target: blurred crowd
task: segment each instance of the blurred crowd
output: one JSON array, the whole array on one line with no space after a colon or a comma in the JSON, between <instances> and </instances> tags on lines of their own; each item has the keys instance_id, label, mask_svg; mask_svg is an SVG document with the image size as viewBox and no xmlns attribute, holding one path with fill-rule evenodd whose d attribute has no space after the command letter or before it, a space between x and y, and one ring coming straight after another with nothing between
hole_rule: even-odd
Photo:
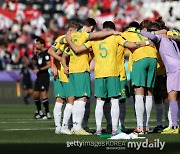
<instances>
[{"instance_id":1,"label":"blurred crowd","mask_svg":"<svg viewBox=\"0 0 180 154\"><path fill-rule=\"evenodd\" d=\"M74 20L78 21L83 24L83 21L88 17L93 17L96 21L98 25L97 29L101 29L102 23L107 20L113 21L116 25L117 30L121 31L132 21L136 21L140 22L145 19L149 19L152 20L156 19L160 16L159 11L153 10L151 16L144 16L146 11L143 7L144 3L156 1L161 1L159 0L117 0L1 0L0 5L0 66L0 70L6 70L19 69L22 65L24 57L28 57L30 61L33 56L34 42L35 37L41 37L45 39L46 43L46 47L49 48L57 36L65 33L67 26L70 21ZM173 7L169 11L169 16L171 19L178 20L178 17L174 16L173 15L172 11Z\"/></svg>"}]
</instances>

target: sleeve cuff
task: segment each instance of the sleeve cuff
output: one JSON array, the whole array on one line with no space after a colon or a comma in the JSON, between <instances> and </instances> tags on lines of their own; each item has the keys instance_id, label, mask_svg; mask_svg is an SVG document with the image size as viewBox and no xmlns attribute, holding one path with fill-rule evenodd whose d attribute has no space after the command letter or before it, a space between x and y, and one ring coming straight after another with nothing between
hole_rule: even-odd
<instances>
[{"instance_id":1,"label":"sleeve cuff","mask_svg":"<svg viewBox=\"0 0 180 154\"><path fill-rule=\"evenodd\" d=\"M125 45L128 41L126 40L123 44L123 48Z\"/></svg>"},{"instance_id":2,"label":"sleeve cuff","mask_svg":"<svg viewBox=\"0 0 180 154\"><path fill-rule=\"evenodd\" d=\"M88 48L84 43L83 45L87 50Z\"/></svg>"}]
</instances>

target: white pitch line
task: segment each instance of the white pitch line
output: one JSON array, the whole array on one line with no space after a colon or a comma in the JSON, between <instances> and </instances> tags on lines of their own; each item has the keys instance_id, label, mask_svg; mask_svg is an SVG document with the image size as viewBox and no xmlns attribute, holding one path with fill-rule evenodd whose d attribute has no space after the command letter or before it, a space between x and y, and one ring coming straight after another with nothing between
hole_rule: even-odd
<instances>
[{"instance_id":1,"label":"white pitch line","mask_svg":"<svg viewBox=\"0 0 180 154\"><path fill-rule=\"evenodd\" d=\"M42 128L38 129L40 128L34 129L35 128L32 129L28 128L20 129L22 128L18 129L19 128L15 129L3 129L3 131L22 131L35 130L52 130L56 128Z\"/></svg>"},{"instance_id":2,"label":"white pitch line","mask_svg":"<svg viewBox=\"0 0 180 154\"><path fill-rule=\"evenodd\" d=\"M22 121L50 121L54 119L43 120L45 119L19 119L13 118L15 119L5 119L11 121L17 120Z\"/></svg>"},{"instance_id":3,"label":"white pitch line","mask_svg":"<svg viewBox=\"0 0 180 154\"><path fill-rule=\"evenodd\" d=\"M14 123L19 124L17 123L21 124L34 123L43 123L45 122L44 121L32 122L34 121L30 122L32 121L28 122L23 121L19 122L11 121L12 122L8 122L2 121L4 122L0 122L0 123L5 124ZM47 121L44 123L51 123L52 123L52 121L48 121L48 122Z\"/></svg>"},{"instance_id":4,"label":"white pitch line","mask_svg":"<svg viewBox=\"0 0 180 154\"><path fill-rule=\"evenodd\" d=\"M13 123L29 123L27 122L3 122L5 121L1 122L0 123L4 124Z\"/></svg>"}]
</instances>

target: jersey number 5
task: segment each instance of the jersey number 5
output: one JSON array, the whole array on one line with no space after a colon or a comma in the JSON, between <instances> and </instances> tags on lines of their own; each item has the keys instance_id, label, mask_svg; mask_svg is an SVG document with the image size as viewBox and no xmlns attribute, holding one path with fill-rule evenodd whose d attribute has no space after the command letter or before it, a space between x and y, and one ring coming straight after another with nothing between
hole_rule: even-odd
<instances>
[{"instance_id":1,"label":"jersey number 5","mask_svg":"<svg viewBox=\"0 0 180 154\"><path fill-rule=\"evenodd\" d=\"M101 52L100 55L102 58L106 58L108 54L108 50L104 47L104 44L106 44L106 42L101 42L99 45L99 50L103 50L104 52L105 53Z\"/></svg>"}]
</instances>

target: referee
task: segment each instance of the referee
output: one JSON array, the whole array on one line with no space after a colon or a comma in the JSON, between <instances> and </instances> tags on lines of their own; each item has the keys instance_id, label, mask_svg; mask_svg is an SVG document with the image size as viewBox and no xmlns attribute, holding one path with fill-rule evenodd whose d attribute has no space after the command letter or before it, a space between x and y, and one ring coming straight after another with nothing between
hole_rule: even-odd
<instances>
[{"instance_id":1,"label":"referee","mask_svg":"<svg viewBox=\"0 0 180 154\"><path fill-rule=\"evenodd\" d=\"M48 70L50 67L50 57L45 48L45 41L41 38L37 38L35 41L35 51L34 49L35 54L33 58L35 68L34 71L37 75L37 78L35 82L34 89L34 101L36 105L37 110L34 116L35 119L41 119L39 118L46 119L50 119L51 117L49 111L49 103L47 95L48 90L49 86L49 75ZM43 103L45 111L45 113L44 114L41 110L41 102Z\"/></svg>"}]
</instances>

